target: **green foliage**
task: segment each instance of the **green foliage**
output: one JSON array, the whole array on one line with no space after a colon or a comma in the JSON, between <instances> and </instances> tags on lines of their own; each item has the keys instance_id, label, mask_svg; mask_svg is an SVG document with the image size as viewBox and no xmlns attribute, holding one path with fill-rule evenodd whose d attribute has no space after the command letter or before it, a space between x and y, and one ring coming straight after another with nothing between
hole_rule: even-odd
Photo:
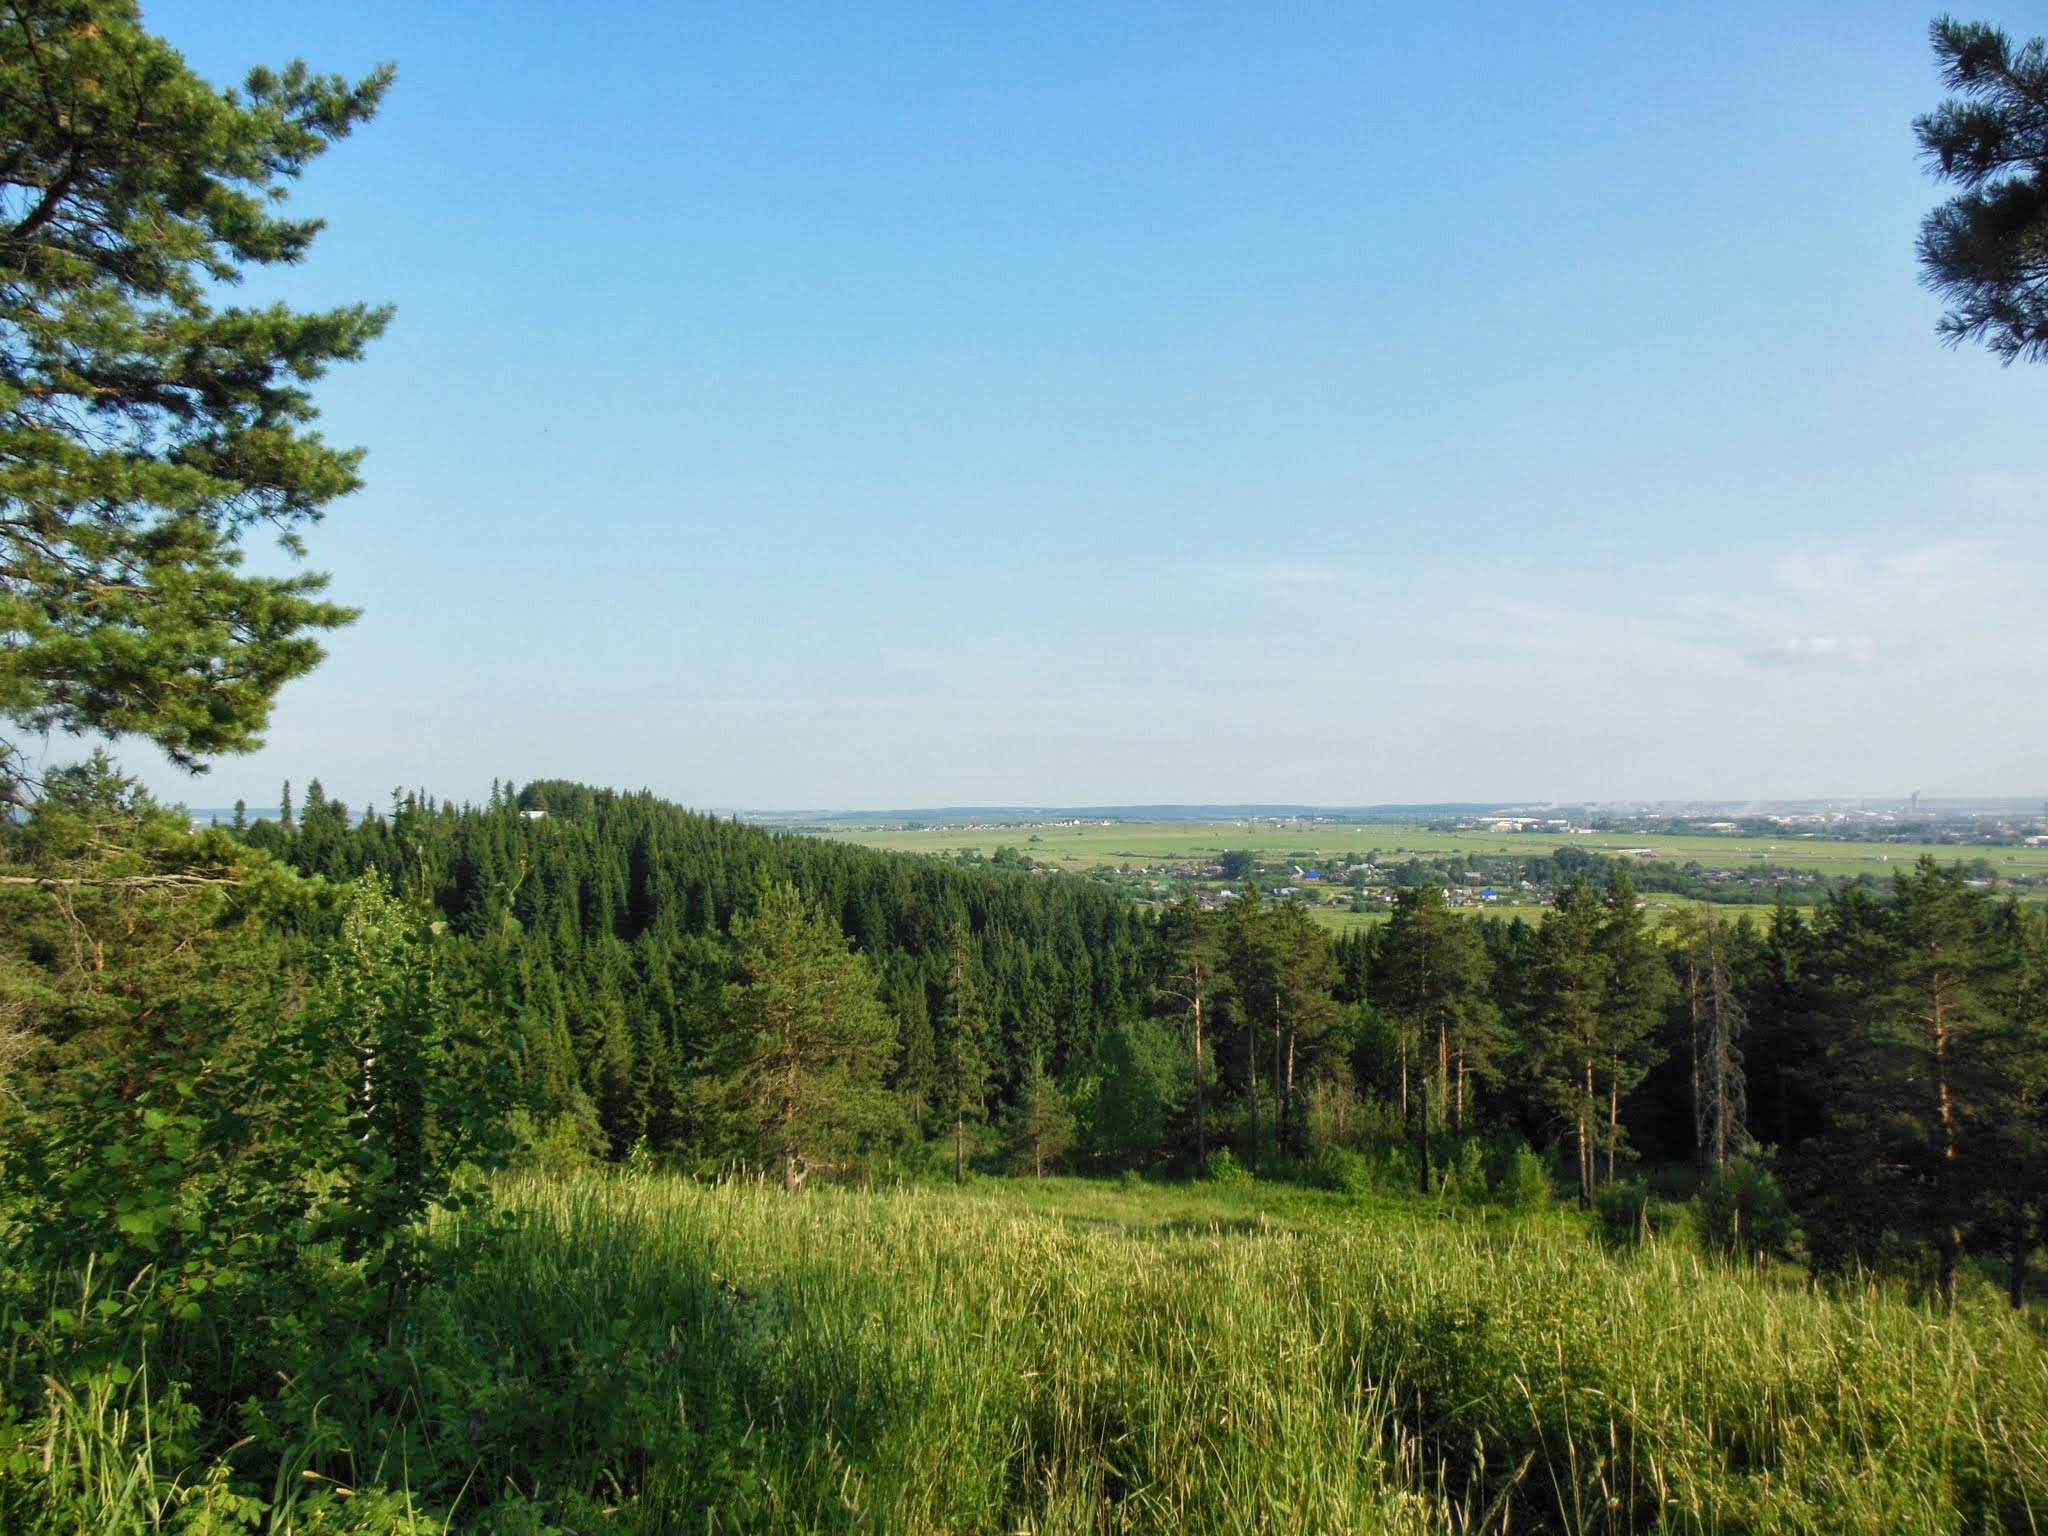
<instances>
[{"instance_id":1,"label":"green foliage","mask_svg":"<svg viewBox=\"0 0 2048 1536\"><path fill-rule=\"evenodd\" d=\"M238 91L216 91L165 42L143 30L133 0L28 0L0 14L0 137L9 147L0 183L0 544L0 715L26 730L99 730L145 736L182 764L256 745L278 689L321 659L311 633L347 622L352 613L320 599L322 576L251 576L240 569L239 538L257 524L277 529L295 551L295 531L357 485L358 453L328 447L313 430L308 384L382 332L389 313L358 305L318 312L215 306L215 294L251 268L302 260L320 225L277 213L287 187L319 153L373 113L391 76L383 69L354 84L291 66L252 70Z\"/></svg>"},{"instance_id":2,"label":"green foliage","mask_svg":"<svg viewBox=\"0 0 2048 1536\"><path fill-rule=\"evenodd\" d=\"M1352 1196L1371 1194L1376 1186L1371 1165L1361 1154L1347 1148L1331 1146L1318 1149L1310 1158L1305 1169L1307 1180L1316 1187Z\"/></svg>"},{"instance_id":3,"label":"green foliage","mask_svg":"<svg viewBox=\"0 0 2048 1536\"><path fill-rule=\"evenodd\" d=\"M2006 362L2048 358L2048 164L2048 46L2039 38L2017 47L2004 32L1984 22L1968 23L1944 15L1931 24L1930 37L1945 88L1957 94L1913 123L1924 159L1939 178L1963 189L1922 221L1917 244L1924 282L1951 305L1937 327L1947 341L1979 340Z\"/></svg>"},{"instance_id":4,"label":"green foliage","mask_svg":"<svg viewBox=\"0 0 2048 1536\"><path fill-rule=\"evenodd\" d=\"M735 980L726 988L724 1033L714 1049L713 1070L731 1143L759 1168L772 1170L792 1191L815 1169L844 1172L893 1117L882 1081L895 1053L895 1026L877 999L874 976L835 925L787 883L763 883L752 910L733 922Z\"/></svg>"},{"instance_id":5,"label":"green foliage","mask_svg":"<svg viewBox=\"0 0 2048 1536\"><path fill-rule=\"evenodd\" d=\"M1096 1070L1077 1097L1088 1150L1098 1161L1114 1166L1144 1165L1157 1161L1165 1147L1168 1124L1188 1078L1185 1055L1176 1033L1159 1021L1140 1019L1119 1023L1103 1036L1096 1056Z\"/></svg>"},{"instance_id":6,"label":"green foliage","mask_svg":"<svg viewBox=\"0 0 2048 1536\"><path fill-rule=\"evenodd\" d=\"M1512 1211L1526 1213L1540 1211L1548 1206L1554 1195L1551 1179L1542 1159L1524 1143L1518 1143L1509 1155L1496 1185L1495 1193L1499 1203Z\"/></svg>"},{"instance_id":7,"label":"green foliage","mask_svg":"<svg viewBox=\"0 0 2048 1536\"><path fill-rule=\"evenodd\" d=\"M1223 1146L1214 1149L1209 1153L1203 1171L1203 1177L1209 1182L1226 1187L1249 1184L1253 1181L1253 1175L1238 1159L1229 1147Z\"/></svg>"},{"instance_id":8,"label":"green foliage","mask_svg":"<svg viewBox=\"0 0 2048 1536\"><path fill-rule=\"evenodd\" d=\"M1697 1199L1702 1238L1718 1251L1736 1257L1787 1256L1797 1233L1792 1212L1765 1156L1743 1156L1731 1160L1706 1180Z\"/></svg>"},{"instance_id":9,"label":"green foliage","mask_svg":"<svg viewBox=\"0 0 2048 1536\"><path fill-rule=\"evenodd\" d=\"M1890 1289L1817 1290L1755 1270L1701 1266L1673 1244L1606 1252L1559 1218L1456 1223L1271 1187L1030 1180L963 1191L824 1191L797 1204L747 1184L706 1186L651 1175L510 1185L511 1232L465 1244L460 1272L413 1315L421 1404L408 1432L416 1506L438 1513L465 1487L457 1517L470 1529L507 1530L523 1519L571 1529L792 1531L880 1527L911 1530L1243 1530L1247 1500L1285 1528L1648 1532L1709 1529L1936 1532L2019 1528L2047 1496L2042 1339L1989 1295L1968 1296L1954 1318L1933 1322Z\"/></svg>"},{"instance_id":10,"label":"green foliage","mask_svg":"<svg viewBox=\"0 0 2048 1536\"><path fill-rule=\"evenodd\" d=\"M1649 1233L1651 1197L1647 1184L1640 1180L1608 1182L1600 1186L1595 1197L1593 1211L1597 1230L1603 1242L1614 1247L1626 1247L1636 1243Z\"/></svg>"},{"instance_id":11,"label":"green foliage","mask_svg":"<svg viewBox=\"0 0 2048 1536\"><path fill-rule=\"evenodd\" d=\"M1045 1071L1042 1054L1034 1054L1020 1089L1010 1122L1008 1140L1012 1172L1042 1178L1048 1171L1057 1171L1076 1138L1076 1120L1057 1081Z\"/></svg>"}]
</instances>

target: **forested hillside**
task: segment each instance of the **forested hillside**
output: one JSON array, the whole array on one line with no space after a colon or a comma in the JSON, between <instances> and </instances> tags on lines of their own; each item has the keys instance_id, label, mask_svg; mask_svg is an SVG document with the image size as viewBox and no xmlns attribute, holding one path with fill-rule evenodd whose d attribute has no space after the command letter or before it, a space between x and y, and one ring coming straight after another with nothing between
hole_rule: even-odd
<instances>
[{"instance_id":1,"label":"forested hillside","mask_svg":"<svg viewBox=\"0 0 2048 1536\"><path fill-rule=\"evenodd\" d=\"M973 1116L1009 1099L1033 1059L1058 1075L1089 1062L1108 1028L1144 1008L1150 925L1134 905L1094 885L886 854L692 813L652 797L543 781L470 808L401 795L389 813L355 817L312 785L298 814L249 827L246 840L309 874L342 881L379 870L401 894L425 899L448 923L450 961L499 1002L518 1041L531 1114L573 1142L578 1123L602 1132L593 1144L619 1154L644 1137L656 1151L711 1151L705 1104L687 1091L692 1076L714 1057L732 956L720 942L768 884L791 884L856 947L893 1022L895 1046L888 1080L904 1108L887 1146L939 1114L950 1082ZM958 1084L963 1043L973 1048L972 1083Z\"/></svg>"},{"instance_id":2,"label":"forested hillside","mask_svg":"<svg viewBox=\"0 0 2048 1536\"><path fill-rule=\"evenodd\" d=\"M1813 916L1781 905L1763 926L1695 911L1652 929L1623 862L1581 869L1538 923L1458 915L1431 884L1404 889L1387 924L1333 941L1297 904L1248 896L1214 913L1183 904L1153 912L1083 879L871 851L699 815L651 797L544 781L462 808L410 794L360 817L311 786L300 812L245 828L246 843L330 884L377 875L439 917L442 966L480 1025L516 1062L513 1123L532 1158L622 1157L639 1147L693 1168L825 1169L832 1177L965 1169L1206 1169L1217 1154L1258 1171L1427 1191L1503 1180L1533 1148L1581 1203L1626 1207L1643 1159L1735 1182L1753 1205L1787 1185L1814 1265L1925 1261L1945 1291L1966 1248L1990 1254L2017 1298L2040 1235L2048 922L1928 862L1877 894L1844 886ZM806 1077L832 1062L849 1002L815 1008L807 1047L762 1040L761 1002L778 982L881 1004L870 1068L827 1084ZM1788 1245L1792 1210L1747 1211L1754 1242ZM775 1051L793 1090L778 1100L757 1082ZM773 1136L747 1118L778 1104L788 1127Z\"/></svg>"}]
</instances>

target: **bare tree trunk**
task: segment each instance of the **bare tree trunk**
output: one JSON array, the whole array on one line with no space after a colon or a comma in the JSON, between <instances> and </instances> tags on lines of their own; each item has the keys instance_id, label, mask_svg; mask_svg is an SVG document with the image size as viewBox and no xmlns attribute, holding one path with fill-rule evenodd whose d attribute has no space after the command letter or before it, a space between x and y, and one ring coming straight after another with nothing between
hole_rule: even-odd
<instances>
[{"instance_id":1,"label":"bare tree trunk","mask_svg":"<svg viewBox=\"0 0 2048 1536\"><path fill-rule=\"evenodd\" d=\"M1297 1038L1294 1028L1290 1025L1287 1032L1285 1091L1284 1106L1281 1121L1287 1135L1295 1140L1296 1150L1301 1150L1295 1092L1295 1081Z\"/></svg>"},{"instance_id":2,"label":"bare tree trunk","mask_svg":"<svg viewBox=\"0 0 2048 1536\"><path fill-rule=\"evenodd\" d=\"M1593 1202L1595 1168L1595 1153L1591 1136L1591 1118L1597 1101L1594 1082L1594 1066L1590 1057L1584 1061L1584 1096L1576 1126L1578 1147L1581 1203L1589 1208Z\"/></svg>"},{"instance_id":3,"label":"bare tree trunk","mask_svg":"<svg viewBox=\"0 0 2048 1536\"><path fill-rule=\"evenodd\" d=\"M1426 1196L1432 1194L1432 1152L1429 1121L1429 1080L1425 1073L1420 1085L1422 1098L1420 1115L1418 1119L1419 1181L1420 1192Z\"/></svg>"},{"instance_id":4,"label":"bare tree trunk","mask_svg":"<svg viewBox=\"0 0 2048 1536\"><path fill-rule=\"evenodd\" d=\"M1704 1087L1705 1047L1703 1024L1703 1001L1700 984L1700 965L1698 954L1689 954L1687 966L1688 1000L1691 1031L1691 1087L1696 1160L1704 1172L1717 1166L1710 1151L1710 1124Z\"/></svg>"},{"instance_id":5,"label":"bare tree trunk","mask_svg":"<svg viewBox=\"0 0 2048 1536\"><path fill-rule=\"evenodd\" d=\"M1961 1232L1955 1222L1959 1127L1952 1077L1953 1040L1945 976L1935 973L1929 1020L1933 1029L1935 1067L1941 1134L1939 1189L1941 1206L1938 1240L1941 1290L1945 1304L1954 1305L1956 1267L1962 1244Z\"/></svg>"},{"instance_id":6,"label":"bare tree trunk","mask_svg":"<svg viewBox=\"0 0 2048 1536\"><path fill-rule=\"evenodd\" d=\"M1462 1138L1463 1117L1465 1101L1467 1068L1465 1053L1461 1045L1456 1056L1456 1092L1454 1116L1454 1128L1457 1135Z\"/></svg>"},{"instance_id":7,"label":"bare tree trunk","mask_svg":"<svg viewBox=\"0 0 2048 1536\"><path fill-rule=\"evenodd\" d=\"M1607 1183L1614 1183L1616 1148L1618 1140L1618 1073L1610 1077L1610 1114L1608 1139L1606 1151L1607 1167Z\"/></svg>"},{"instance_id":8,"label":"bare tree trunk","mask_svg":"<svg viewBox=\"0 0 2048 1536\"><path fill-rule=\"evenodd\" d=\"M1438 1046L1438 1113L1447 1112L1450 1069L1450 1054L1447 1029L1447 1025L1440 1022Z\"/></svg>"},{"instance_id":9,"label":"bare tree trunk","mask_svg":"<svg viewBox=\"0 0 2048 1536\"><path fill-rule=\"evenodd\" d=\"M1259 1168L1260 1128L1256 1033L1251 1023L1247 1020L1247 1069L1249 1096L1251 1143L1250 1158L1251 1170L1255 1175Z\"/></svg>"},{"instance_id":10,"label":"bare tree trunk","mask_svg":"<svg viewBox=\"0 0 2048 1536\"><path fill-rule=\"evenodd\" d=\"M1287 1105L1283 1073L1284 1035L1276 1007L1272 1066L1273 1076L1274 1124L1276 1155L1283 1152L1286 1127Z\"/></svg>"},{"instance_id":11,"label":"bare tree trunk","mask_svg":"<svg viewBox=\"0 0 2048 1536\"><path fill-rule=\"evenodd\" d=\"M1206 1149L1202 1010L1202 994L1197 967L1193 1006L1194 1106L1198 1165L1206 1169Z\"/></svg>"}]
</instances>

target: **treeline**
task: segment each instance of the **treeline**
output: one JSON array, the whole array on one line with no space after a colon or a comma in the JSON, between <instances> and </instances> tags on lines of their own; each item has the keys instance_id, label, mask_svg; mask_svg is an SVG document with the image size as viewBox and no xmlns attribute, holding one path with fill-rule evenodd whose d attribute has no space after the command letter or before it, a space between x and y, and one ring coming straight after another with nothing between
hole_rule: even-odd
<instances>
[{"instance_id":1,"label":"treeline","mask_svg":"<svg viewBox=\"0 0 2048 1536\"><path fill-rule=\"evenodd\" d=\"M698 815L653 797L544 781L461 808L420 794L395 795L390 812L355 815L311 784L301 807L240 830L245 841L307 874L341 882L375 870L446 920L450 965L494 999L517 1039L528 1115L543 1136L620 1156L643 1140L653 1151L719 1158L718 1109L693 1081L715 1057L734 974L733 926L775 885L792 886L857 949L895 1029L889 1082L905 1111L885 1144L899 1154L937 1127L949 1064L957 1055L961 999L971 987L977 1048L975 1110L1010 1100L1034 1059L1060 1075L1091 1059L1107 1030L1145 1007L1148 924L1136 906L1083 881L1033 879L1004 865L970 869Z\"/></svg>"},{"instance_id":2,"label":"treeline","mask_svg":"<svg viewBox=\"0 0 2048 1536\"><path fill-rule=\"evenodd\" d=\"M248 843L329 881L378 871L445 919L450 966L499 1013L517 1047L523 1133L542 1155L623 1155L637 1146L696 1165L856 1170L1209 1168L1220 1153L1254 1171L1329 1175L1345 1155L1371 1160L1378 1181L1433 1191L1507 1164L1517 1143L1544 1151L1561 1186L1590 1205L1649 1165L1692 1164L1704 1178L1734 1165L1747 1200L1788 1198L1814 1265L1927 1263L1946 1289L1965 1250L1986 1252L2018 1295L2048 1207L2048 921L1929 862L1900 874L1889 890L1842 886L1810 912L1779 903L1762 924L1693 910L1653 930L1627 864L1567 849L1550 869L1561 889L1539 923L1458 915L1433 884L1402 889L1389 922L1334 940L1299 906L1249 895L1214 913L1177 905L1155 918L1088 881L888 854L709 818L642 796L543 782L463 808L400 794L389 812L354 816L313 787L300 813L243 830ZM889 1035L870 1076L803 1103L808 1125L762 1140L757 1062L734 1055L749 997L818 956L856 968L852 989L878 999ZM747 924L788 890L777 959ZM844 1046L827 1018L812 1022L820 1062ZM1736 1213L1763 1243L1782 1217Z\"/></svg>"}]
</instances>

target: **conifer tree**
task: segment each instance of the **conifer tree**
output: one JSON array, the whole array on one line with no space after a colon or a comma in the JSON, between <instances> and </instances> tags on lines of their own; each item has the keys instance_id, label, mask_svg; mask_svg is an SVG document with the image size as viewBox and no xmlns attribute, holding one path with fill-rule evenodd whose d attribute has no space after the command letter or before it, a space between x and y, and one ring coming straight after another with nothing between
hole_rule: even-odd
<instances>
[{"instance_id":1,"label":"conifer tree","mask_svg":"<svg viewBox=\"0 0 2048 1536\"><path fill-rule=\"evenodd\" d=\"M314 636L353 617L321 596L323 576L246 574L238 545L248 531L269 528L296 554L298 530L358 484L359 453L327 446L313 430L309 386L334 362L355 359L386 324L388 312L358 305L317 312L218 305L218 292L252 268L300 261L321 226L281 216L277 202L310 161L374 112L392 74L385 68L357 82L311 74L302 64L250 71L239 91L219 91L194 74L174 48L143 29L134 0L19 0L0 16L0 366L0 718L30 732L95 730L143 735L184 766L257 745L278 689L321 659ZM0 769L20 796L23 771L11 744L0 743Z\"/></svg>"},{"instance_id":2,"label":"conifer tree","mask_svg":"<svg viewBox=\"0 0 2048 1536\"><path fill-rule=\"evenodd\" d=\"M979 1119L986 1113L986 1096L990 1072L990 1045L988 1023L975 977L974 953L970 936L963 923L954 929L949 952L942 1011L938 1024L939 1077L947 1113L952 1121L956 1183L964 1183L966 1124L970 1118Z\"/></svg>"},{"instance_id":3,"label":"conifer tree","mask_svg":"<svg viewBox=\"0 0 2048 1536\"><path fill-rule=\"evenodd\" d=\"M1874 1260L1887 1236L1898 1235L1932 1249L1940 1293L1952 1299L1965 1238L1996 1170L1987 1123L2004 1109L1996 1045L2006 1025L2017 959L1997 927L1988 899L1966 883L1961 870L1923 858L1913 871L1897 873L1889 902L1878 903L1850 890L1830 903L1824 939L1835 984L1828 1042L1828 1128L1808 1152L1809 1236L1822 1260Z\"/></svg>"},{"instance_id":4,"label":"conifer tree","mask_svg":"<svg viewBox=\"0 0 2048 1536\"><path fill-rule=\"evenodd\" d=\"M1034 1053L1019 1087L1015 1108L1011 1118L1009 1141L1013 1171L1042 1178L1049 1167L1057 1167L1073 1144L1075 1129L1074 1116L1057 1081L1046 1072L1042 1053Z\"/></svg>"},{"instance_id":5,"label":"conifer tree","mask_svg":"<svg viewBox=\"0 0 2048 1536\"><path fill-rule=\"evenodd\" d=\"M1580 1202L1590 1206L1594 1195L1601 1105L1595 1073L1602 1054L1602 1006L1606 988L1608 952L1602 941L1605 912L1598 896L1584 879L1576 876L1560 891L1539 927L1532 970L1527 1068L1539 1094L1569 1134L1575 1150Z\"/></svg>"},{"instance_id":6,"label":"conifer tree","mask_svg":"<svg viewBox=\"0 0 2048 1536\"><path fill-rule=\"evenodd\" d=\"M1607 1103L1606 1127L1602 1136L1608 1181L1613 1181L1617 1153L1624 1139L1619 1110L1622 1096L1634 1088L1662 1055L1654 1035L1672 986L1670 972L1639 910L1634 884L1626 869L1617 867L1610 877L1599 941L1605 953L1597 1027Z\"/></svg>"},{"instance_id":7,"label":"conifer tree","mask_svg":"<svg viewBox=\"0 0 2048 1536\"><path fill-rule=\"evenodd\" d=\"M1197 1166L1206 1166L1207 1150L1205 1106L1209 1069L1205 1051L1205 1005L1215 987L1220 942L1212 916L1193 903L1185 900L1168 907L1160 916L1157 991L1182 1004L1189 1022L1190 1082L1193 1103Z\"/></svg>"},{"instance_id":8,"label":"conifer tree","mask_svg":"<svg viewBox=\"0 0 2048 1536\"><path fill-rule=\"evenodd\" d=\"M877 999L875 977L835 923L784 881L760 886L752 910L733 920L734 980L726 990L725 1031L714 1054L714 1067L739 1144L759 1165L777 1167L786 1190L797 1190L811 1171L839 1167L888 1126L891 1102L881 1084L895 1051L895 1026Z\"/></svg>"},{"instance_id":9,"label":"conifer tree","mask_svg":"<svg viewBox=\"0 0 2048 1536\"><path fill-rule=\"evenodd\" d=\"M1479 933L1449 907L1439 886L1421 885L1401 889L1381 941L1373 985L1373 999L1393 1025L1401 1048L1404 1100L1411 1054L1417 1056L1422 1069L1422 1091L1416 1100L1421 1112L1413 1117L1425 1189L1430 1175L1430 1135L1433 1123L1462 1123L1465 1082L1472 1070L1490 1071L1495 1042L1496 1013L1488 994L1489 963Z\"/></svg>"},{"instance_id":10,"label":"conifer tree","mask_svg":"<svg viewBox=\"0 0 2048 1536\"><path fill-rule=\"evenodd\" d=\"M1977 339L2005 361L2048 359L2048 45L2039 37L2017 48L2005 33L1985 23L1965 23L1944 15L1933 23L1929 33L1945 87L1958 94L1913 124L1924 156L1938 177L1964 190L1926 215L1917 241L1923 281L1951 304L1937 328L1950 343Z\"/></svg>"}]
</instances>

